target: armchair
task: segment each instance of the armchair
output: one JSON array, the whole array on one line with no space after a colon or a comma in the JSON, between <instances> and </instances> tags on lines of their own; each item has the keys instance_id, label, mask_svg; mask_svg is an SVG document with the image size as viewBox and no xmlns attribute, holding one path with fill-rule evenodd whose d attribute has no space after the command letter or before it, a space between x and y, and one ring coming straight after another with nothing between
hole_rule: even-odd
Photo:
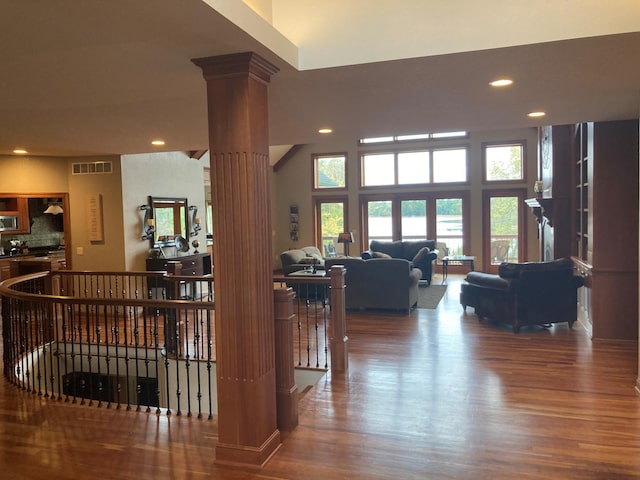
<instances>
[{"instance_id":1,"label":"armchair","mask_svg":"<svg viewBox=\"0 0 640 480\"><path fill-rule=\"evenodd\" d=\"M584 284L584 279L574 272L573 262L568 257L548 262L501 263L498 275L470 271L461 287L460 302L466 314L467 306L474 307L478 319L487 318L512 326L514 333L518 333L523 325L546 325L556 323L567 322L570 329L577 318L577 289Z\"/></svg>"}]
</instances>

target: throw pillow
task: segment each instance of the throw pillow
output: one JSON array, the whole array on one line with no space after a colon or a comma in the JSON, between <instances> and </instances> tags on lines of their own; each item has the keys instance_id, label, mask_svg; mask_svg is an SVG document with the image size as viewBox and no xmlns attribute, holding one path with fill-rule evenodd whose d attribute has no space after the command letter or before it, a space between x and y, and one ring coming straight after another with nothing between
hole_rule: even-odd
<instances>
[{"instance_id":1,"label":"throw pillow","mask_svg":"<svg viewBox=\"0 0 640 480\"><path fill-rule=\"evenodd\" d=\"M392 258L391 256L385 253L381 252L373 251L372 253L374 258Z\"/></svg>"},{"instance_id":2,"label":"throw pillow","mask_svg":"<svg viewBox=\"0 0 640 480\"><path fill-rule=\"evenodd\" d=\"M428 247L422 247L416 254L413 258L412 262L415 263L421 263L426 259L428 255L431 251Z\"/></svg>"}]
</instances>

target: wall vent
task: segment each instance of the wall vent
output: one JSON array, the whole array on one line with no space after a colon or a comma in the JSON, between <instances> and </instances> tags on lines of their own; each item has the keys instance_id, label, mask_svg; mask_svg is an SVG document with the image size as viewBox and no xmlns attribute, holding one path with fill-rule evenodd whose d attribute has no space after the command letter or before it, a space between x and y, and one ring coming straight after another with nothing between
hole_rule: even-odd
<instances>
[{"instance_id":1,"label":"wall vent","mask_svg":"<svg viewBox=\"0 0 640 480\"><path fill-rule=\"evenodd\" d=\"M76 175L89 174L112 174L112 161L105 161L103 162L90 162L72 163L72 174Z\"/></svg>"}]
</instances>

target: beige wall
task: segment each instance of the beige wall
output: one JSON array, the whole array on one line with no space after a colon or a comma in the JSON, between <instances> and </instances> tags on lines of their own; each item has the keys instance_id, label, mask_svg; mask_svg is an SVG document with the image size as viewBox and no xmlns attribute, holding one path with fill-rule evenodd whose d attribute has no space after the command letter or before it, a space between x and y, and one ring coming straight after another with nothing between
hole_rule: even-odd
<instances>
[{"instance_id":1,"label":"beige wall","mask_svg":"<svg viewBox=\"0 0 640 480\"><path fill-rule=\"evenodd\" d=\"M279 256L282 251L292 248L315 244L313 229L312 154L346 152L348 156L348 190L349 203L348 222L357 246L351 248L360 249L359 201L359 179L357 139L340 137L335 134L314 144L306 145L292 158L287 161L277 173L272 173L272 178L273 260L274 268L280 268ZM464 144L469 146L469 163L471 211L471 244L468 253L475 255L480 259L482 252L482 193L483 187L481 178L482 154L482 146L483 142L526 140L527 148L527 179L518 187L525 187L533 197L532 185L536 178L537 132L535 128L514 130L485 132L473 132L468 139L445 141L437 145L460 145ZM537 226L534 215L526 210L527 236L527 259L531 261L538 260ZM299 210L299 240L295 242L289 239L289 204L297 203ZM435 186L428 186L429 190L438 191L446 188ZM478 269L483 266L478 262ZM392 191L381 189L381 192Z\"/></svg>"},{"instance_id":2,"label":"beige wall","mask_svg":"<svg viewBox=\"0 0 640 480\"><path fill-rule=\"evenodd\" d=\"M4 156L0 158L0 192L5 193L34 194L69 193L69 209L65 213L69 221L71 242L66 245L72 268L78 270L88 269L97 270L116 270L124 267L120 256L111 253L122 251L122 240L119 156L103 157L71 157L65 158L53 157ZM88 239L87 218L87 194L101 194L103 215L104 241L91 243ZM113 165L113 173L96 175L71 175L71 163L76 162L93 162L96 161L111 161ZM79 247L84 255L77 255Z\"/></svg>"},{"instance_id":3,"label":"beige wall","mask_svg":"<svg viewBox=\"0 0 640 480\"><path fill-rule=\"evenodd\" d=\"M125 267L122 253L123 246L121 178L120 160L118 156L70 158L67 171L70 172L70 163L81 161L93 162L100 161L112 161L112 174L95 174L73 175L69 174L69 192L71 231L71 244L67 246L71 256L73 270L120 271ZM96 194L100 196L102 223L103 239L95 241L89 240L89 227L88 196Z\"/></svg>"}]
</instances>

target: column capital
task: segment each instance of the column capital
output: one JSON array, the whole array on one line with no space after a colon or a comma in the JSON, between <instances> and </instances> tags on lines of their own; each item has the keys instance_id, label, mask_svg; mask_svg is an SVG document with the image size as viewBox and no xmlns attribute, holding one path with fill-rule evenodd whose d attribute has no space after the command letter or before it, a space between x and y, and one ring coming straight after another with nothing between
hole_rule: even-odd
<instances>
[{"instance_id":1,"label":"column capital","mask_svg":"<svg viewBox=\"0 0 640 480\"><path fill-rule=\"evenodd\" d=\"M190 60L196 65L202 69L204 78L207 80L215 78L242 75L249 75L265 83L269 83L271 76L278 72L279 68L254 52L244 52L240 53L230 54L216 56L197 58Z\"/></svg>"}]
</instances>

